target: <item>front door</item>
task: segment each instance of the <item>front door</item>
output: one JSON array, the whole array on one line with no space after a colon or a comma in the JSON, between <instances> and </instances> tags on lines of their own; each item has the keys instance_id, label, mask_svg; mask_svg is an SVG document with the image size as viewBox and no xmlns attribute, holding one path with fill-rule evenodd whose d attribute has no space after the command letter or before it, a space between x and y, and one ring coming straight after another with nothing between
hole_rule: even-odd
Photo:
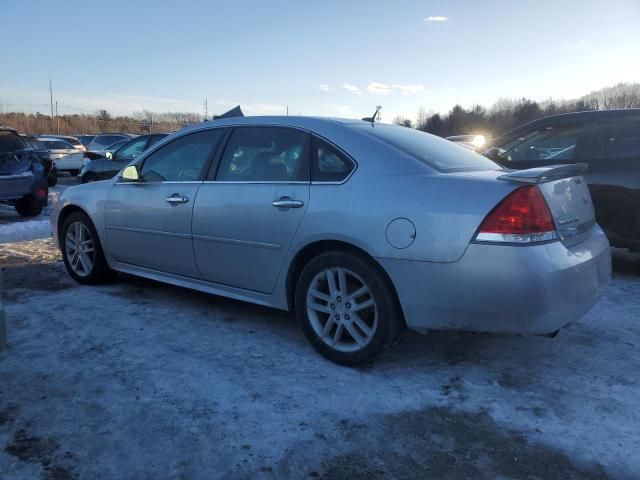
<instances>
[{"instance_id":1,"label":"front door","mask_svg":"<svg viewBox=\"0 0 640 480\"><path fill-rule=\"evenodd\" d=\"M272 292L291 242L307 208L309 197L308 133L298 130L279 127L240 127L233 131L220 158L218 168L201 187L195 200L193 222L193 243L197 265L204 279L216 283L266 293Z\"/></svg>"},{"instance_id":2,"label":"front door","mask_svg":"<svg viewBox=\"0 0 640 480\"><path fill-rule=\"evenodd\" d=\"M200 277L194 260L191 231L191 224L194 201L213 153L222 135L221 129L198 132L182 136L144 157L138 165L140 176L140 182L124 182L120 180L113 186L109 194L106 207L106 219L108 242L111 255L120 262L173 274L196 278Z\"/></svg>"}]
</instances>

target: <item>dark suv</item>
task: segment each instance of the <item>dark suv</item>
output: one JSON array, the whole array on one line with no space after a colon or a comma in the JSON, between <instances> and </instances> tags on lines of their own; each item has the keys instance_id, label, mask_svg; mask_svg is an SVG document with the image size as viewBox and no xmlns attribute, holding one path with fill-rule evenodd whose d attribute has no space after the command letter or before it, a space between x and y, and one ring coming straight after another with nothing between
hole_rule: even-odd
<instances>
[{"instance_id":1,"label":"dark suv","mask_svg":"<svg viewBox=\"0 0 640 480\"><path fill-rule=\"evenodd\" d=\"M21 216L30 217L40 214L48 199L47 175L45 167L37 154L14 129L0 126L0 203L8 203L14 206L17 211Z\"/></svg>"},{"instance_id":2,"label":"dark suv","mask_svg":"<svg viewBox=\"0 0 640 480\"><path fill-rule=\"evenodd\" d=\"M611 244L615 246L640 251L640 109L581 112L551 116L531 122L492 140L484 155L510 169L524 169L547 165L571 163L588 163L588 169L584 175L589 187L595 209L597 221L607 234Z\"/></svg>"}]
</instances>

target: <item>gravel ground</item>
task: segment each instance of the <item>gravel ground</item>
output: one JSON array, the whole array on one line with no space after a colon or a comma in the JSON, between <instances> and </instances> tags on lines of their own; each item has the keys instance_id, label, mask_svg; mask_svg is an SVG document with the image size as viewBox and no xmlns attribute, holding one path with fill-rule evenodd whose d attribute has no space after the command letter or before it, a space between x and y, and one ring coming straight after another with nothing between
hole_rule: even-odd
<instances>
[{"instance_id":1,"label":"gravel ground","mask_svg":"<svg viewBox=\"0 0 640 480\"><path fill-rule=\"evenodd\" d=\"M314 478L337 479L374 478L640 478L640 353L640 270L637 258L617 254L616 274L608 291L584 320L563 330L556 338L452 333L406 334L394 351L365 369L342 368L325 361L310 348L290 314L125 276L104 287L77 286L67 275L45 227L46 214L15 229L16 216L4 208L0 212L0 265L4 267L8 346L0 355L0 479L147 478Z\"/></svg>"}]
</instances>

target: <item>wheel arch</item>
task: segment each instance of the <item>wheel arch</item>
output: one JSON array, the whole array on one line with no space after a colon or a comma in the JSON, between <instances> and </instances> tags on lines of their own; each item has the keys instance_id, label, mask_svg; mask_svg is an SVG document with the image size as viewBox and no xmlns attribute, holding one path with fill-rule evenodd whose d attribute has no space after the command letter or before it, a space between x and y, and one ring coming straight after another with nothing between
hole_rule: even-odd
<instances>
[{"instance_id":1,"label":"wheel arch","mask_svg":"<svg viewBox=\"0 0 640 480\"><path fill-rule=\"evenodd\" d=\"M90 221L94 224L95 229L95 224L90 216L86 210L79 206L74 204L69 204L62 208L58 216L56 224L56 233L59 246L62 245L62 240L60 236L62 226L67 218L72 214L76 212L82 213L88 217Z\"/></svg>"},{"instance_id":2,"label":"wheel arch","mask_svg":"<svg viewBox=\"0 0 640 480\"><path fill-rule=\"evenodd\" d=\"M403 325L406 325L404 314L395 285L386 271L380 263L370 254L360 247L348 242L337 240L327 240L315 241L306 245L296 253L289 265L286 278L286 295L287 305L290 310L295 309L295 292L297 281L305 266L314 258L320 254L329 251L336 251L350 253L365 260L375 267L385 279L389 285L397 303L398 309Z\"/></svg>"}]
</instances>

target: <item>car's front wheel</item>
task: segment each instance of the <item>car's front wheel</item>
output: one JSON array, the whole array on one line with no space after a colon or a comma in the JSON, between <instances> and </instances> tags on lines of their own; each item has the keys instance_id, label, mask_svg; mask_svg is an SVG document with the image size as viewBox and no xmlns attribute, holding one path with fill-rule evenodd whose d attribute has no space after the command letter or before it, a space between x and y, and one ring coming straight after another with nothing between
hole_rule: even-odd
<instances>
[{"instance_id":1,"label":"car's front wheel","mask_svg":"<svg viewBox=\"0 0 640 480\"><path fill-rule=\"evenodd\" d=\"M339 364L351 366L368 362L395 342L401 330L402 323L397 301L388 280L371 261L346 252L329 252L320 255L309 262L303 270L297 284L295 298L296 313L306 336L317 351L330 360Z\"/></svg>"},{"instance_id":2,"label":"car's front wheel","mask_svg":"<svg viewBox=\"0 0 640 480\"><path fill-rule=\"evenodd\" d=\"M112 278L114 273L109 267L105 258L95 227L87 215L80 212L73 212L64 221L59 236L63 260L68 273L78 282L84 284L94 284L103 282Z\"/></svg>"}]
</instances>

